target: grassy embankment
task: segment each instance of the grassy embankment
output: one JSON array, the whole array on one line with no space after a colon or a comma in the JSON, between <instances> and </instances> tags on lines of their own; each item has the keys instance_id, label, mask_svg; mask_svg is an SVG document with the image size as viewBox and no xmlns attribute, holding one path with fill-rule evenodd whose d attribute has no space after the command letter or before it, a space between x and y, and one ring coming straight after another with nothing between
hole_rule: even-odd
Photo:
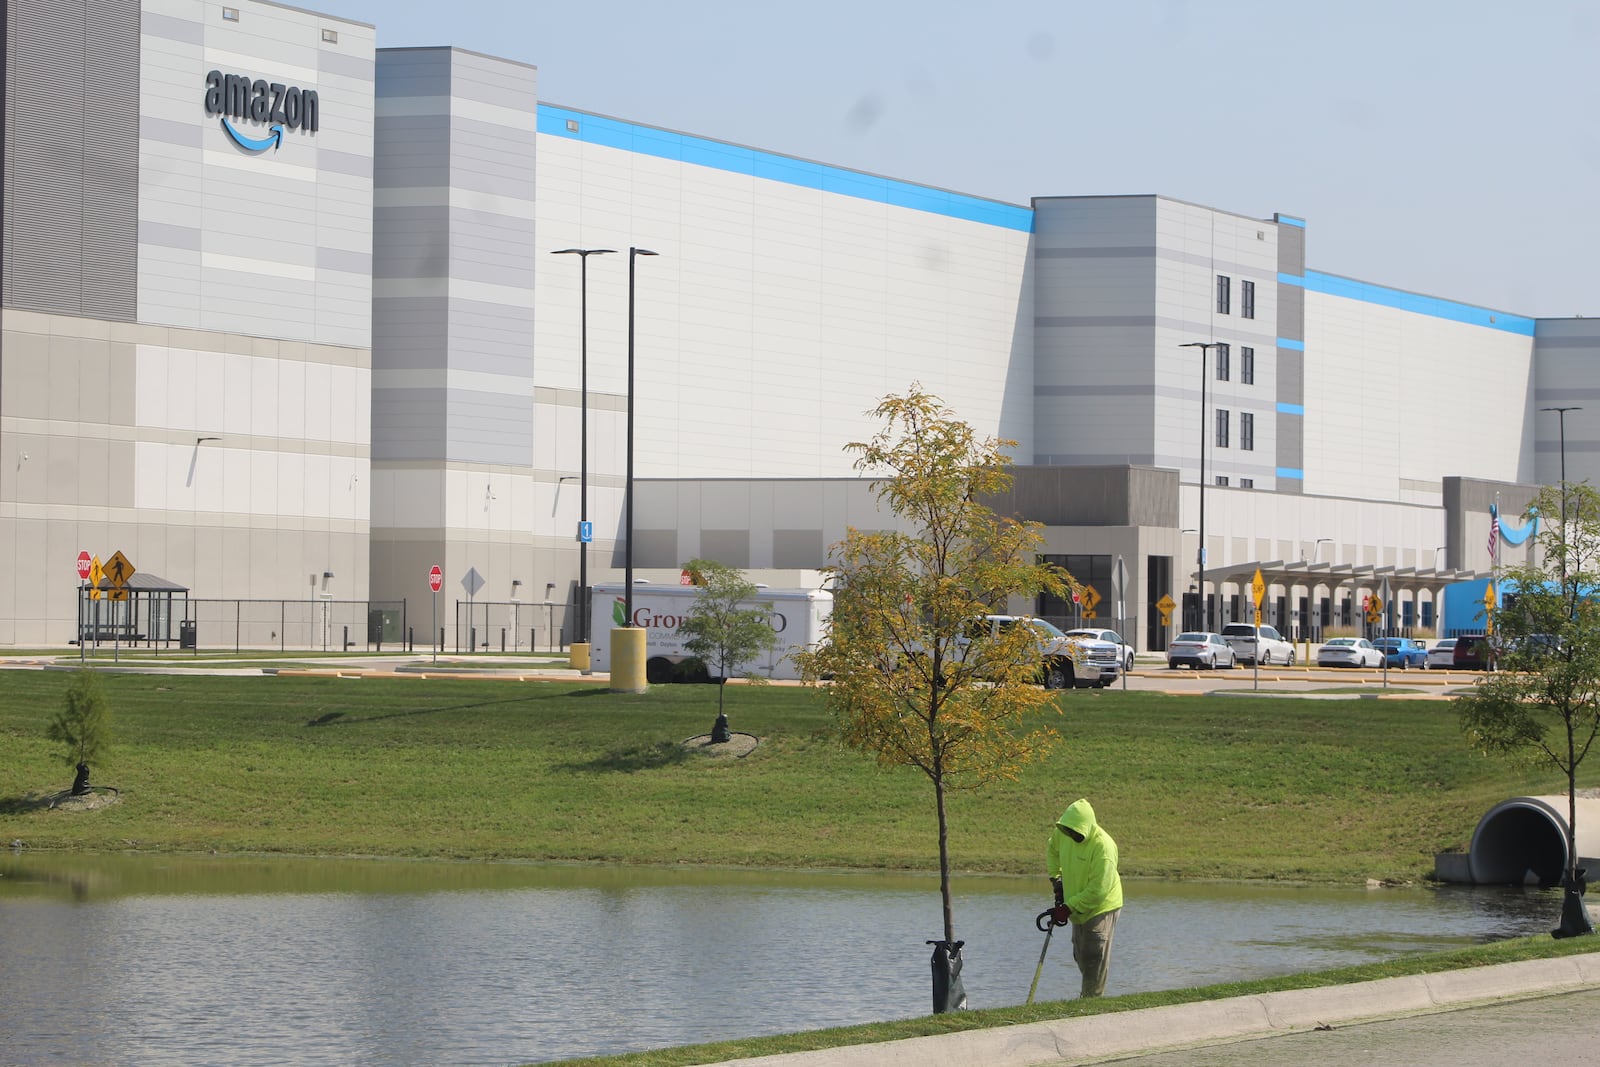
<instances>
[{"instance_id":1,"label":"grassy embankment","mask_svg":"<svg viewBox=\"0 0 1600 1067\"><path fill-rule=\"evenodd\" d=\"M70 677L68 672L6 672L0 692L0 839L48 849L143 849L928 870L937 862L930 786L915 771L878 769L867 757L838 748L815 693L791 687L740 688L729 695L733 728L762 738L754 753L737 760L687 755L677 742L711 729L716 696L710 687L657 687L644 696L613 695L597 685L436 679L232 678L106 674L102 680L113 710L114 744L91 781L121 789L121 804L81 815L34 809L27 798L69 786L72 772L55 761L43 728ZM1170 696L1109 691L1064 693L1058 702L1062 744L1018 781L952 797L951 848L959 870L1038 874L1044 832L1069 801L1087 795L1120 843L1127 876L1335 881L1425 878L1437 851L1464 847L1481 813L1505 796L1561 789L1556 774L1479 757L1466 748L1448 702ZM649 827L650 855L638 853Z\"/></svg>"}]
</instances>

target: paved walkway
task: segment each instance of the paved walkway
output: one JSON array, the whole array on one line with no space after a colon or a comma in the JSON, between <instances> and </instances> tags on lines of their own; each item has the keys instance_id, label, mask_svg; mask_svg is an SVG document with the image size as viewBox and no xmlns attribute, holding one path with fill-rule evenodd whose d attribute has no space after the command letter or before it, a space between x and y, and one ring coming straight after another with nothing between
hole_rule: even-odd
<instances>
[{"instance_id":1,"label":"paved walkway","mask_svg":"<svg viewBox=\"0 0 1600 1067\"><path fill-rule=\"evenodd\" d=\"M1329 987L1259 995L799 1053L725 1061L725 1067L1063 1067L1099 1063L1170 1050L1195 1050L1225 1042L1304 1034L1371 1021L1407 1018L1447 1011L1462 1013L1453 1028L1464 1044L1470 1040L1471 1009L1500 1005L1515 1000L1583 990L1600 992L1600 952ZM1251 1062L1410 1063L1404 1054L1391 1057L1378 1051L1384 1046L1368 1041L1354 1060L1324 1059L1320 1052L1307 1061L1284 1054ZM1208 1054L1202 1057L1155 1059L1151 1063L1193 1065L1230 1062ZM1524 1062L1541 1046L1529 1045ZM1592 1017L1584 1016L1583 1026L1592 1031Z\"/></svg>"}]
</instances>

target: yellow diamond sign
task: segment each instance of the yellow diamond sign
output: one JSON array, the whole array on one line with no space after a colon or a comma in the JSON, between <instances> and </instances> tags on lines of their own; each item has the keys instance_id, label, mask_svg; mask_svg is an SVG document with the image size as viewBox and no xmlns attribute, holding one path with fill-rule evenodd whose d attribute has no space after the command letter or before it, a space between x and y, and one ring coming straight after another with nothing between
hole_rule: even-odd
<instances>
[{"instance_id":1,"label":"yellow diamond sign","mask_svg":"<svg viewBox=\"0 0 1600 1067\"><path fill-rule=\"evenodd\" d=\"M1259 566L1255 572L1251 587L1255 607L1259 610L1262 604L1266 590L1266 586Z\"/></svg>"}]
</instances>

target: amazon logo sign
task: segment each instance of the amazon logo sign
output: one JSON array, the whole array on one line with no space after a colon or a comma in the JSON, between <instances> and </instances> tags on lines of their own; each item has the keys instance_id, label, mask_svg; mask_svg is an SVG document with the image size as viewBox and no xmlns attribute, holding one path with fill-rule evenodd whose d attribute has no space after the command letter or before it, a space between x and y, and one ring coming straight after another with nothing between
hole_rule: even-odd
<instances>
[{"instance_id":1,"label":"amazon logo sign","mask_svg":"<svg viewBox=\"0 0 1600 1067\"><path fill-rule=\"evenodd\" d=\"M317 91L214 70L206 74L204 99L206 114L220 116L221 127L239 147L250 152L258 153L279 147L285 129L315 133L319 126L319 99ZM235 123L271 124L266 137L248 137Z\"/></svg>"}]
</instances>

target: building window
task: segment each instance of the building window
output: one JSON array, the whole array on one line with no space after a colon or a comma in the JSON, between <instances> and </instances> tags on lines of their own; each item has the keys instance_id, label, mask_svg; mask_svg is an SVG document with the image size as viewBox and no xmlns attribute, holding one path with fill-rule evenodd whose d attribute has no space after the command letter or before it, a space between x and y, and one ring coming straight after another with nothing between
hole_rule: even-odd
<instances>
[{"instance_id":1,"label":"building window","mask_svg":"<svg viewBox=\"0 0 1600 1067\"><path fill-rule=\"evenodd\" d=\"M1255 319L1255 282L1248 280L1241 280L1240 294L1241 298L1241 317L1248 319Z\"/></svg>"},{"instance_id":2,"label":"building window","mask_svg":"<svg viewBox=\"0 0 1600 1067\"><path fill-rule=\"evenodd\" d=\"M1217 314L1230 314L1230 294L1231 280L1229 276L1217 275Z\"/></svg>"},{"instance_id":3,"label":"building window","mask_svg":"<svg viewBox=\"0 0 1600 1067\"><path fill-rule=\"evenodd\" d=\"M1240 449L1245 450L1253 450L1253 423L1254 417L1253 413L1243 412L1240 419Z\"/></svg>"},{"instance_id":4,"label":"building window","mask_svg":"<svg viewBox=\"0 0 1600 1067\"><path fill-rule=\"evenodd\" d=\"M1230 345L1226 343L1218 343L1216 347L1216 380L1221 381L1230 381Z\"/></svg>"},{"instance_id":5,"label":"building window","mask_svg":"<svg viewBox=\"0 0 1600 1067\"><path fill-rule=\"evenodd\" d=\"M1242 384L1253 385L1255 380L1254 367L1254 347L1241 346L1241 375L1240 380Z\"/></svg>"},{"instance_id":6,"label":"building window","mask_svg":"<svg viewBox=\"0 0 1600 1067\"><path fill-rule=\"evenodd\" d=\"M1252 489L1254 488L1254 483L1253 478L1241 478L1240 485L1241 488Z\"/></svg>"},{"instance_id":7,"label":"building window","mask_svg":"<svg viewBox=\"0 0 1600 1067\"><path fill-rule=\"evenodd\" d=\"M1218 409L1215 413L1215 446L1219 448L1229 448L1230 424L1230 412L1225 409Z\"/></svg>"},{"instance_id":8,"label":"building window","mask_svg":"<svg viewBox=\"0 0 1600 1067\"><path fill-rule=\"evenodd\" d=\"M1215 478L1215 485L1222 487L1226 487L1230 484L1228 476L1222 475L1217 475Z\"/></svg>"}]
</instances>

